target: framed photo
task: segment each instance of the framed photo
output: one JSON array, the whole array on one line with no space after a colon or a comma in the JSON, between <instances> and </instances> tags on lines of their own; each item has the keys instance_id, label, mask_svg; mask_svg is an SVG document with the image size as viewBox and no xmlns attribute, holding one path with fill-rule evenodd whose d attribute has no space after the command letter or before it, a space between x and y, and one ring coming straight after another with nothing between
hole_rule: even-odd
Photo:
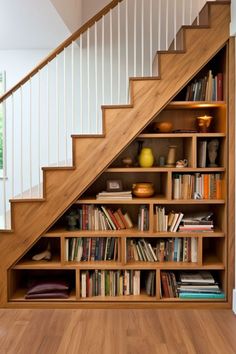
<instances>
[{"instance_id":1,"label":"framed photo","mask_svg":"<svg viewBox=\"0 0 236 354\"><path fill-rule=\"evenodd\" d=\"M123 190L122 183L122 181L120 180L107 180L107 192L119 192Z\"/></svg>"}]
</instances>

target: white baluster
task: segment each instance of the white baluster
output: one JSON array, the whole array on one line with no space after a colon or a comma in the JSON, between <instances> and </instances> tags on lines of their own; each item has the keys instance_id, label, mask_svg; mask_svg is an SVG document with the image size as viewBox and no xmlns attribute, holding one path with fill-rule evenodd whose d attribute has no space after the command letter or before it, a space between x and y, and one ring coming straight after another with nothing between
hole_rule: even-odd
<instances>
[{"instance_id":1,"label":"white baluster","mask_svg":"<svg viewBox=\"0 0 236 354\"><path fill-rule=\"evenodd\" d=\"M46 82L47 88L47 110L48 128L47 126L48 132L48 143L47 141L48 149L47 153L48 155L48 166L50 166L50 86L49 75L50 65L48 62L47 67L47 84Z\"/></svg>"},{"instance_id":2,"label":"white baluster","mask_svg":"<svg viewBox=\"0 0 236 354\"><path fill-rule=\"evenodd\" d=\"M160 51L161 47L161 0L158 0L158 51Z\"/></svg>"},{"instance_id":3,"label":"white baluster","mask_svg":"<svg viewBox=\"0 0 236 354\"><path fill-rule=\"evenodd\" d=\"M60 158L59 154L60 146L60 131L59 114L59 78L58 61L58 57L57 55L55 59L56 63L56 75L55 86L56 104L56 111L57 129L57 166L61 165L60 164ZM72 94L73 96L73 93Z\"/></svg>"},{"instance_id":4,"label":"white baluster","mask_svg":"<svg viewBox=\"0 0 236 354\"><path fill-rule=\"evenodd\" d=\"M41 121L40 123L41 115L41 91L40 93L41 86L41 74L39 70L38 75L38 183L39 181L38 188L38 194L40 197L41 193Z\"/></svg>"},{"instance_id":5,"label":"white baluster","mask_svg":"<svg viewBox=\"0 0 236 354\"><path fill-rule=\"evenodd\" d=\"M84 133L83 132L83 36L81 33L80 38L80 116L81 128L80 134Z\"/></svg>"},{"instance_id":6,"label":"white baluster","mask_svg":"<svg viewBox=\"0 0 236 354\"><path fill-rule=\"evenodd\" d=\"M118 105L120 102L120 74L121 58L120 50L121 42L120 44L121 38L120 39L121 35L120 18L120 3L118 3Z\"/></svg>"},{"instance_id":7,"label":"white baluster","mask_svg":"<svg viewBox=\"0 0 236 354\"><path fill-rule=\"evenodd\" d=\"M66 166L68 161L67 144L67 134L68 130L67 123L66 111L67 95L67 90L66 82L67 84L66 75L66 63L67 65L66 56L66 48L64 48L63 55L63 64L64 86L64 91L63 98L64 102L63 106L64 110L64 120L65 138L65 158Z\"/></svg>"},{"instance_id":8,"label":"white baluster","mask_svg":"<svg viewBox=\"0 0 236 354\"><path fill-rule=\"evenodd\" d=\"M91 133L91 125L90 108L90 28L88 28L87 33L87 100L88 118L89 125L88 128L88 132Z\"/></svg>"},{"instance_id":9,"label":"white baluster","mask_svg":"<svg viewBox=\"0 0 236 354\"><path fill-rule=\"evenodd\" d=\"M137 58L137 0L134 0L134 77L136 77Z\"/></svg>"},{"instance_id":10,"label":"white baluster","mask_svg":"<svg viewBox=\"0 0 236 354\"><path fill-rule=\"evenodd\" d=\"M21 198L23 198L23 108L22 85L20 88L20 184Z\"/></svg>"},{"instance_id":11,"label":"white baluster","mask_svg":"<svg viewBox=\"0 0 236 354\"><path fill-rule=\"evenodd\" d=\"M112 11L111 9L109 14L110 16L110 102L112 105L113 101L113 26L112 15Z\"/></svg>"},{"instance_id":12,"label":"white baluster","mask_svg":"<svg viewBox=\"0 0 236 354\"><path fill-rule=\"evenodd\" d=\"M186 5L185 0L182 0L182 25L185 25L185 11Z\"/></svg>"},{"instance_id":13,"label":"white baluster","mask_svg":"<svg viewBox=\"0 0 236 354\"><path fill-rule=\"evenodd\" d=\"M190 0L189 15L189 24L192 25L192 0Z\"/></svg>"},{"instance_id":14,"label":"white baluster","mask_svg":"<svg viewBox=\"0 0 236 354\"><path fill-rule=\"evenodd\" d=\"M104 106L105 100L105 66L104 62L105 52L104 54L105 48L105 32L104 15L102 18L102 103Z\"/></svg>"},{"instance_id":15,"label":"white baluster","mask_svg":"<svg viewBox=\"0 0 236 354\"><path fill-rule=\"evenodd\" d=\"M177 6L176 1L178 0L174 0L174 50L178 49L177 48L177 9L176 4Z\"/></svg>"},{"instance_id":16,"label":"white baluster","mask_svg":"<svg viewBox=\"0 0 236 354\"><path fill-rule=\"evenodd\" d=\"M32 197L32 78L30 78L29 86L30 90L30 97L29 101L30 107L29 124L29 171L30 189L30 197Z\"/></svg>"},{"instance_id":17,"label":"white baluster","mask_svg":"<svg viewBox=\"0 0 236 354\"><path fill-rule=\"evenodd\" d=\"M152 76L152 60L153 62L152 58L153 44L153 22L152 18L153 6L152 0L150 0L150 76Z\"/></svg>"},{"instance_id":18,"label":"white baluster","mask_svg":"<svg viewBox=\"0 0 236 354\"><path fill-rule=\"evenodd\" d=\"M129 35L128 22L128 0L126 0L126 5L125 10L126 8L125 15L125 20L126 26L125 24L126 34L126 67L126 85L127 99L127 103L129 99L129 90L128 92L129 84L129 70L128 66L129 60L129 46L128 39Z\"/></svg>"},{"instance_id":19,"label":"white baluster","mask_svg":"<svg viewBox=\"0 0 236 354\"><path fill-rule=\"evenodd\" d=\"M95 111L96 117L95 132L98 133L98 58L97 47L97 43L98 39L97 38L97 22L95 22Z\"/></svg>"},{"instance_id":20,"label":"white baluster","mask_svg":"<svg viewBox=\"0 0 236 354\"><path fill-rule=\"evenodd\" d=\"M169 0L166 0L166 46L165 50L168 50L168 45L169 29Z\"/></svg>"},{"instance_id":21,"label":"white baluster","mask_svg":"<svg viewBox=\"0 0 236 354\"><path fill-rule=\"evenodd\" d=\"M15 157L15 151L14 153L15 145L14 143L15 139L15 131L14 133L15 127L15 119L14 102L14 92L11 97L12 98L11 102L12 106L12 147L11 166L12 170L11 172L12 176L11 191L11 195L13 199L14 197L15 192L14 189L14 177L15 171L14 167Z\"/></svg>"},{"instance_id":22,"label":"white baluster","mask_svg":"<svg viewBox=\"0 0 236 354\"><path fill-rule=\"evenodd\" d=\"M6 209L6 161L7 163L6 154L6 101L4 101L1 103L2 107L3 118L2 125L3 151L3 209L4 223L3 228L5 229L7 228ZM3 80L5 79L3 76Z\"/></svg>"},{"instance_id":23,"label":"white baluster","mask_svg":"<svg viewBox=\"0 0 236 354\"><path fill-rule=\"evenodd\" d=\"M72 131L74 134L75 130L75 117L74 100L74 94L75 90L74 79L74 40L71 45L71 77L72 93L71 97L72 103L72 108L71 106L72 112Z\"/></svg>"},{"instance_id":24,"label":"white baluster","mask_svg":"<svg viewBox=\"0 0 236 354\"><path fill-rule=\"evenodd\" d=\"M144 74L144 0L142 0L141 3L141 75L143 78Z\"/></svg>"},{"instance_id":25,"label":"white baluster","mask_svg":"<svg viewBox=\"0 0 236 354\"><path fill-rule=\"evenodd\" d=\"M200 8L200 4L199 0L197 0L197 26L199 26L199 16Z\"/></svg>"}]
</instances>

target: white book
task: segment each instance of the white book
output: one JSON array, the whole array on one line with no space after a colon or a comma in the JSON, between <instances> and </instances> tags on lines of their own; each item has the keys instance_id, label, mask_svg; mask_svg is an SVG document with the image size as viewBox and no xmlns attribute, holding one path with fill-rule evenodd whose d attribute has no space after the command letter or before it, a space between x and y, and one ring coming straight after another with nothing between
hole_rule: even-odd
<instances>
[{"instance_id":1,"label":"white book","mask_svg":"<svg viewBox=\"0 0 236 354\"><path fill-rule=\"evenodd\" d=\"M180 212L177 220L176 221L175 226L174 224L173 232L176 232L184 215L184 214Z\"/></svg>"},{"instance_id":2,"label":"white book","mask_svg":"<svg viewBox=\"0 0 236 354\"><path fill-rule=\"evenodd\" d=\"M179 216L179 213L175 213L175 215L172 223L170 227L170 232L173 232L174 228Z\"/></svg>"},{"instance_id":3,"label":"white book","mask_svg":"<svg viewBox=\"0 0 236 354\"><path fill-rule=\"evenodd\" d=\"M191 239L191 262L197 262L197 238L193 237Z\"/></svg>"},{"instance_id":4,"label":"white book","mask_svg":"<svg viewBox=\"0 0 236 354\"><path fill-rule=\"evenodd\" d=\"M66 238L65 243L65 261L69 261L69 240L70 239Z\"/></svg>"},{"instance_id":5,"label":"white book","mask_svg":"<svg viewBox=\"0 0 236 354\"><path fill-rule=\"evenodd\" d=\"M86 298L86 272L82 272L81 279L81 296L82 298Z\"/></svg>"},{"instance_id":6,"label":"white book","mask_svg":"<svg viewBox=\"0 0 236 354\"><path fill-rule=\"evenodd\" d=\"M151 253L154 260L155 261L157 262L157 258L150 243L148 243L148 247L149 247Z\"/></svg>"}]
</instances>

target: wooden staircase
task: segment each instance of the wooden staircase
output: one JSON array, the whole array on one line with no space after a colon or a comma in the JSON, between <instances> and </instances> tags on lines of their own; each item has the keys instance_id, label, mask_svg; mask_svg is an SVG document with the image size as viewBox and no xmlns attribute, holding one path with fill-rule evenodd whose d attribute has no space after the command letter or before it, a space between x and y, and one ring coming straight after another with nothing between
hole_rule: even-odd
<instances>
[{"instance_id":1,"label":"wooden staircase","mask_svg":"<svg viewBox=\"0 0 236 354\"><path fill-rule=\"evenodd\" d=\"M130 78L130 105L124 106L103 106L103 134L98 136L72 136L73 142L73 168L43 168L43 199L33 200L11 200L12 232L1 231L0 238L1 259L0 264L0 303L2 307L7 306L7 271L65 211L93 182L109 165L117 156L144 128L215 54L225 43L229 38L230 6L228 0L206 3L205 15L207 8L208 20L208 25L197 27L185 27L181 28L182 47L175 51L164 52L158 53L157 61L159 68L160 77L152 78Z\"/></svg>"}]
</instances>

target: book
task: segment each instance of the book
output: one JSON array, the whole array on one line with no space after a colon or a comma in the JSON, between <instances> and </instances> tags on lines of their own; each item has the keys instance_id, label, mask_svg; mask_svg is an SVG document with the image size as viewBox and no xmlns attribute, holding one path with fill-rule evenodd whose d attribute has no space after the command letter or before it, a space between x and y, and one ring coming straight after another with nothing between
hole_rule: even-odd
<instances>
[{"instance_id":1,"label":"book","mask_svg":"<svg viewBox=\"0 0 236 354\"><path fill-rule=\"evenodd\" d=\"M198 158L198 167L201 168L205 168L206 166L207 149L207 141L205 140L200 140L198 144L197 156Z\"/></svg>"}]
</instances>

